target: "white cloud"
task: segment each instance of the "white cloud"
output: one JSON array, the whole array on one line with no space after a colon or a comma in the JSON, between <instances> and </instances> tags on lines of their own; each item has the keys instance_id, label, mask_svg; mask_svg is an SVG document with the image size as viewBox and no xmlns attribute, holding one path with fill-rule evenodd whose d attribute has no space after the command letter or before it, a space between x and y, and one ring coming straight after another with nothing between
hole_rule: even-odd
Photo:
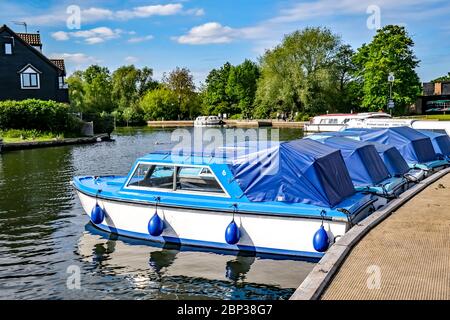
<instances>
[{"instance_id":1,"label":"white cloud","mask_svg":"<svg viewBox=\"0 0 450 320\"><path fill-rule=\"evenodd\" d=\"M185 14L189 15L200 16L204 16L205 14L205 10L202 8L192 8L194 9L189 9L185 11Z\"/></svg>"},{"instance_id":2,"label":"white cloud","mask_svg":"<svg viewBox=\"0 0 450 320\"><path fill-rule=\"evenodd\" d=\"M107 27L99 27L91 29L69 32L59 31L52 34L53 38L59 41L64 41L70 38L85 38L85 43L90 44L96 44L104 42L113 39L118 38L125 32L120 29L111 29Z\"/></svg>"},{"instance_id":3,"label":"white cloud","mask_svg":"<svg viewBox=\"0 0 450 320\"><path fill-rule=\"evenodd\" d=\"M69 39L69 36L67 32L62 31L58 31L51 34L51 35L55 40L60 41L65 41Z\"/></svg>"},{"instance_id":4,"label":"white cloud","mask_svg":"<svg viewBox=\"0 0 450 320\"><path fill-rule=\"evenodd\" d=\"M88 65L101 63L101 60L99 60L93 57L94 56L89 56L83 53L53 53L48 56L52 59L64 59L65 61L66 68L69 74L78 69L81 69L87 67Z\"/></svg>"},{"instance_id":5,"label":"white cloud","mask_svg":"<svg viewBox=\"0 0 450 320\"><path fill-rule=\"evenodd\" d=\"M155 38L154 37L153 35L146 35L148 36L137 37L133 37L128 40L129 43L138 43L151 40Z\"/></svg>"},{"instance_id":6,"label":"white cloud","mask_svg":"<svg viewBox=\"0 0 450 320\"><path fill-rule=\"evenodd\" d=\"M124 59L126 63L133 64L139 61L140 60L136 57L132 56L126 56L128 57L124 57L126 58Z\"/></svg>"},{"instance_id":7,"label":"white cloud","mask_svg":"<svg viewBox=\"0 0 450 320\"><path fill-rule=\"evenodd\" d=\"M228 43L232 41L236 37L237 31L227 26L223 26L217 22L211 22L198 26L194 27L185 35L172 38L179 43L184 44L200 45L201 44L215 44Z\"/></svg>"},{"instance_id":8,"label":"white cloud","mask_svg":"<svg viewBox=\"0 0 450 320\"><path fill-rule=\"evenodd\" d=\"M177 14L181 12L183 8L183 4L168 4L166 5L153 5L136 7L131 10L121 10L116 12L115 15L117 18L121 19L144 18L152 16L166 16L173 15Z\"/></svg>"},{"instance_id":9,"label":"white cloud","mask_svg":"<svg viewBox=\"0 0 450 320\"><path fill-rule=\"evenodd\" d=\"M106 8L92 7L85 9L81 8L81 23L84 24L110 20L127 20L139 18L146 18L154 16L168 16L180 14L187 15L201 16L205 14L204 9L200 8L185 9L182 3L169 3L167 4L159 4L155 5L139 6L128 9L115 11ZM66 6L61 6L50 9L50 13L38 14L31 16L23 16L19 19L25 21L30 25L41 26L58 25L65 24L70 15L66 11Z\"/></svg>"}]
</instances>

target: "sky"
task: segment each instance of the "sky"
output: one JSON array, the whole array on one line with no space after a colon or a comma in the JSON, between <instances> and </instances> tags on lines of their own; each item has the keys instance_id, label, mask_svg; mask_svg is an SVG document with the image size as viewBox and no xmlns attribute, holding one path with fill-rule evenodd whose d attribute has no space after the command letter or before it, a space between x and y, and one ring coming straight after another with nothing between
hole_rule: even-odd
<instances>
[{"instance_id":1,"label":"sky","mask_svg":"<svg viewBox=\"0 0 450 320\"><path fill-rule=\"evenodd\" d=\"M112 71L122 65L134 64L138 67L147 66L153 68L156 80L177 67L185 67L191 70L198 85L202 83L211 69L218 68L226 62L238 64L248 58L255 61L268 49L272 48L281 42L284 35L309 26L321 26L329 28L355 49L371 41L378 28L388 24L399 24L405 26L415 43L415 54L421 62L417 70L422 81L426 82L450 72L450 1L446 0L301 0L148 0L68 0L41 1L37 0L24 0L20 1L0 0L0 25L6 24L18 32L24 32L24 27L12 21L26 21L30 33L40 31L44 54L51 58L65 58L68 74L79 69L83 69L92 64L106 66Z\"/></svg>"}]
</instances>

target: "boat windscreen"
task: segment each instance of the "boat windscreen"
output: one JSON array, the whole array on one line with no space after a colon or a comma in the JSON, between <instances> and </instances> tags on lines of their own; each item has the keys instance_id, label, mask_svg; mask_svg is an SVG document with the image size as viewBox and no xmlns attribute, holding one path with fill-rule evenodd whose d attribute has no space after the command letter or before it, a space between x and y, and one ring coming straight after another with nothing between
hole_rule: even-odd
<instances>
[{"instance_id":1,"label":"boat windscreen","mask_svg":"<svg viewBox=\"0 0 450 320\"><path fill-rule=\"evenodd\" d=\"M341 150L343 156L348 170L353 182L357 186L365 186L377 184L388 178L389 178L389 172L373 144L343 137L331 137L323 140L322 142L331 147Z\"/></svg>"},{"instance_id":2,"label":"boat windscreen","mask_svg":"<svg viewBox=\"0 0 450 320\"><path fill-rule=\"evenodd\" d=\"M431 139L435 152L443 155L444 156L450 156L450 137L445 133L439 133L431 131L425 130L417 130L421 133L427 136Z\"/></svg>"}]
</instances>

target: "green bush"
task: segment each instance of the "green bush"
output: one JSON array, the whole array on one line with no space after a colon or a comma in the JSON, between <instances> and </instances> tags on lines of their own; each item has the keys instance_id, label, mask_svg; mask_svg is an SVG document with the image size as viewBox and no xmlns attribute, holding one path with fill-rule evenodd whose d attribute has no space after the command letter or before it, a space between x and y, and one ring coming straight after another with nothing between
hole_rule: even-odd
<instances>
[{"instance_id":1,"label":"green bush","mask_svg":"<svg viewBox=\"0 0 450 320\"><path fill-rule=\"evenodd\" d=\"M58 103L54 101L47 101L32 99L20 101L4 101L0 102L0 129L5 130L13 129L26 130L33 130L44 132L72 132L72 130L76 130L80 128L72 125L74 121L69 113L69 109L68 105L62 103Z\"/></svg>"},{"instance_id":2,"label":"green bush","mask_svg":"<svg viewBox=\"0 0 450 320\"><path fill-rule=\"evenodd\" d=\"M243 118L242 115L243 114L235 114L231 116L228 118L231 120L241 120Z\"/></svg>"},{"instance_id":3,"label":"green bush","mask_svg":"<svg viewBox=\"0 0 450 320\"><path fill-rule=\"evenodd\" d=\"M311 117L310 115L303 113L299 113L295 116L294 121L309 121Z\"/></svg>"}]
</instances>

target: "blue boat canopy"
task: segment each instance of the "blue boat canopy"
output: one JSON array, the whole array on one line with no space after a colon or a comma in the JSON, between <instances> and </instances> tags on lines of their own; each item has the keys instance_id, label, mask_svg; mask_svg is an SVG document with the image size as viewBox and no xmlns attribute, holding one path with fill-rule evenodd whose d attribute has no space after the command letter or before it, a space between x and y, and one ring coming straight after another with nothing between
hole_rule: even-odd
<instances>
[{"instance_id":1,"label":"blue boat canopy","mask_svg":"<svg viewBox=\"0 0 450 320\"><path fill-rule=\"evenodd\" d=\"M258 202L271 201L297 202L332 208L356 192L353 185L340 151L312 140L303 139L287 142L283 142L234 160L229 166L237 182L249 200Z\"/></svg>"},{"instance_id":2,"label":"blue boat canopy","mask_svg":"<svg viewBox=\"0 0 450 320\"><path fill-rule=\"evenodd\" d=\"M424 163L437 160L437 155L434 150L430 138L414 129L407 127L393 127L393 128L365 130L356 130L352 129L348 131L346 130L343 132L355 132L360 131L360 138L364 141L370 141L385 144L389 144L396 147L407 162L415 164L416 163Z\"/></svg>"},{"instance_id":3,"label":"blue boat canopy","mask_svg":"<svg viewBox=\"0 0 450 320\"><path fill-rule=\"evenodd\" d=\"M370 142L376 149L379 155L382 159L391 176L402 176L410 170L409 166L398 150L398 149L391 145L387 145L375 142ZM360 136L368 132L367 130L349 130L345 131L324 133L309 136L308 138L315 139L315 135L319 139L323 139L327 137L343 137L360 141L362 140Z\"/></svg>"},{"instance_id":4,"label":"blue boat canopy","mask_svg":"<svg viewBox=\"0 0 450 320\"><path fill-rule=\"evenodd\" d=\"M435 152L444 156L445 157L449 157L450 155L450 138L447 134L443 133L439 133L431 131L425 130L417 130L421 133L427 136L431 139Z\"/></svg>"},{"instance_id":5,"label":"blue boat canopy","mask_svg":"<svg viewBox=\"0 0 450 320\"><path fill-rule=\"evenodd\" d=\"M353 182L357 186L368 186L375 185L389 178L389 172L379 155L373 144L343 137L330 137L322 140L322 143L334 148L340 149Z\"/></svg>"}]
</instances>

